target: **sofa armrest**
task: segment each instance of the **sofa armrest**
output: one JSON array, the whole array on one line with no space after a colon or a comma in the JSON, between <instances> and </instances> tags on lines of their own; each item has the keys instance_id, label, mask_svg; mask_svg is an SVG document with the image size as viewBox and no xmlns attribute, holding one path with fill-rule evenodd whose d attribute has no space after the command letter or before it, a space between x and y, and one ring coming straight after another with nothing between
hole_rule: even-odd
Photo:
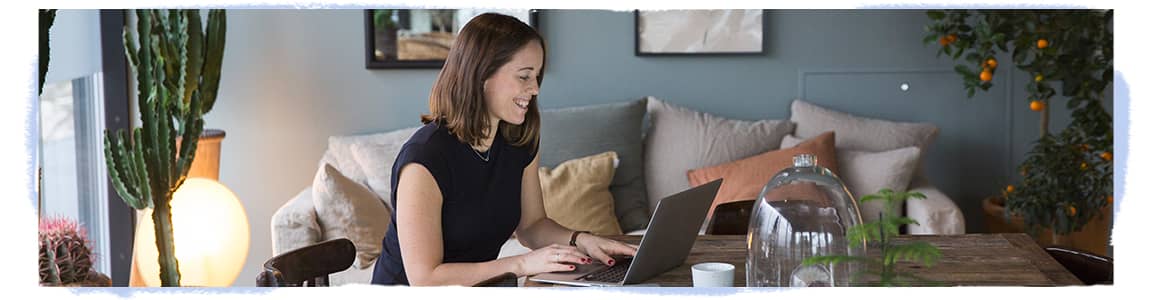
<instances>
[{"instance_id":1,"label":"sofa armrest","mask_svg":"<svg viewBox=\"0 0 1160 300\"><path fill-rule=\"evenodd\" d=\"M962 213L953 200L923 178L918 176L910 185L910 190L924 194L927 199L907 199L906 204L906 216L916 220L919 224L908 224L907 229L909 234L965 234L965 221Z\"/></svg>"},{"instance_id":2,"label":"sofa armrest","mask_svg":"<svg viewBox=\"0 0 1160 300\"><path fill-rule=\"evenodd\" d=\"M304 189L293 198L280 207L271 218L271 226L273 250L272 255L277 255L295 249L316 243L321 241L321 230L317 222L317 217L311 197L311 190L309 187Z\"/></svg>"}]
</instances>

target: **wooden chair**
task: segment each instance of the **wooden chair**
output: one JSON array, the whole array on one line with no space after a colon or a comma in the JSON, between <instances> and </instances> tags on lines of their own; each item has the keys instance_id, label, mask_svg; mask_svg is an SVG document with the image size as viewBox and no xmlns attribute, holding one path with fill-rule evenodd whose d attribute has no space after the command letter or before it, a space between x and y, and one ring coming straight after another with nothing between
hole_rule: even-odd
<instances>
[{"instance_id":1,"label":"wooden chair","mask_svg":"<svg viewBox=\"0 0 1160 300\"><path fill-rule=\"evenodd\" d=\"M1086 285L1107 284L1113 284L1113 262L1112 258L1080 250L1056 246L1051 246L1044 248L1053 258Z\"/></svg>"},{"instance_id":2,"label":"wooden chair","mask_svg":"<svg viewBox=\"0 0 1160 300\"><path fill-rule=\"evenodd\" d=\"M263 266L264 270L260 272L256 279L257 286L262 287L309 286L329 286L329 274L340 272L349 268L355 260L355 247L349 239L342 238L322 242L296 249L276 256L266 261Z\"/></svg>"},{"instance_id":3,"label":"wooden chair","mask_svg":"<svg viewBox=\"0 0 1160 300\"><path fill-rule=\"evenodd\" d=\"M755 200L745 200L718 204L715 209L709 220L708 227L705 234L712 235L744 235L748 233L748 229L750 218Z\"/></svg>"}]
</instances>

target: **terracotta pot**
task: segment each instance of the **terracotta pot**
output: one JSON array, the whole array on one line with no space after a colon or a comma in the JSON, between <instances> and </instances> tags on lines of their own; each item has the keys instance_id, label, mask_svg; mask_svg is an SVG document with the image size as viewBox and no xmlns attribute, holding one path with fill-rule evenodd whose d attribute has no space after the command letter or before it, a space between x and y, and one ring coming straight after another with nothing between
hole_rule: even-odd
<instances>
[{"instance_id":1,"label":"terracotta pot","mask_svg":"<svg viewBox=\"0 0 1160 300\"><path fill-rule=\"evenodd\" d=\"M1103 206L1103 217L1096 217L1090 221L1079 231L1063 235L1058 235L1048 230L1033 236L1041 246L1060 246L1077 249L1106 256L1110 239L1110 228L1112 216L1111 205ZM1002 197L993 196L985 199L982 204L984 213L986 230L991 233L1015 233L1024 232L1023 219L1017 215L1013 215L1008 219L1004 217L1004 206Z\"/></svg>"}]
</instances>

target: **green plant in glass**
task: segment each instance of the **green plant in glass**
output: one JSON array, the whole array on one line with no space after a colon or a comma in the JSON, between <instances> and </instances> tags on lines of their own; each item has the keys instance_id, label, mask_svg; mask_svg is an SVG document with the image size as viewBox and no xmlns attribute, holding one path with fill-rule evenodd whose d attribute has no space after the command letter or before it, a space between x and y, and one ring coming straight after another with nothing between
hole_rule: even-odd
<instances>
[{"instance_id":1,"label":"green plant in glass","mask_svg":"<svg viewBox=\"0 0 1160 300\"><path fill-rule=\"evenodd\" d=\"M961 75L969 98L978 90L987 91L996 79L997 55L1009 53L1014 66L1030 76L1024 87L1029 94L1027 101L1031 110L1040 112L1040 136L1018 168L1023 180L1004 189L1006 218L1016 215L1023 217L1025 230L1032 234L1047 228L1059 236L1080 230L1095 217L1102 216L1102 208L1112 204L1113 146L1112 116L1102 107L1110 94L1106 89L1113 80L1113 36L1111 27L1113 14L1111 10L942 10L926 12L932 23L926 27L928 34L923 41L928 44L937 41L940 47L936 55L947 55L960 62L953 69ZM1064 100L1071 115L1070 123L1057 134L1049 131L1049 111L1050 103ZM1057 92L1064 98L1056 101Z\"/></svg>"},{"instance_id":2,"label":"green plant in glass","mask_svg":"<svg viewBox=\"0 0 1160 300\"><path fill-rule=\"evenodd\" d=\"M929 267L941 259L941 252L930 243L920 241L905 243L900 243L890 240L900 234L900 227L909 224L919 224L913 218L895 216L891 210L882 210L878 220L856 225L849 229L846 237L850 245L865 245L871 250L877 250L879 255L871 255L869 250L866 256L833 255L809 257L802 261L802 265L854 263L863 265L855 275L856 281L863 282L873 282L880 286L906 286L916 282L926 285L937 285L938 283L901 270L897 270L897 266L900 261L920 262ZM890 189L882 189L878 193L863 196L859 200L860 204L875 201L886 201L885 207L894 207L909 199L926 199L925 195L918 192L896 192Z\"/></svg>"},{"instance_id":3,"label":"green plant in glass","mask_svg":"<svg viewBox=\"0 0 1160 300\"><path fill-rule=\"evenodd\" d=\"M200 13L196 10L137 10L137 41L127 26L123 35L126 54L136 76L138 106L141 118L140 127L133 129L132 139L127 138L124 131L118 131L116 135L106 130L104 144L108 172L114 188L127 205L138 210L151 208L160 269L160 278L163 286L180 286L180 274L174 250L172 220L170 202L175 191L184 183L195 154L198 141L204 126L203 115L212 109L219 85L225 39L226 18L224 10L209 10L207 27L203 33ZM180 148L175 144L179 137L181 141Z\"/></svg>"}]
</instances>

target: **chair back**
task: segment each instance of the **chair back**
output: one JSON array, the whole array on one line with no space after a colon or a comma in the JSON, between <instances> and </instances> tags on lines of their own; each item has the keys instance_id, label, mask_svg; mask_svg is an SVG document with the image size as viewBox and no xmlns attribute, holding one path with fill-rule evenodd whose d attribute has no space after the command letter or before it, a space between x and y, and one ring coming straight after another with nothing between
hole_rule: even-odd
<instances>
[{"instance_id":1,"label":"chair back","mask_svg":"<svg viewBox=\"0 0 1160 300\"><path fill-rule=\"evenodd\" d=\"M1076 249L1056 246L1051 246L1044 248L1053 258L1086 285L1107 284L1113 284L1113 262L1112 258Z\"/></svg>"},{"instance_id":2,"label":"chair back","mask_svg":"<svg viewBox=\"0 0 1160 300\"><path fill-rule=\"evenodd\" d=\"M747 235L750 218L755 200L744 200L742 201L728 202L717 205L709 220L708 227L705 234L712 235Z\"/></svg>"},{"instance_id":3,"label":"chair back","mask_svg":"<svg viewBox=\"0 0 1160 300\"><path fill-rule=\"evenodd\" d=\"M258 287L309 286L329 286L329 275L346 270L353 264L355 257L355 247L350 239L341 238L318 243L286 252L267 260L263 265L263 269L258 275L256 281Z\"/></svg>"}]
</instances>

